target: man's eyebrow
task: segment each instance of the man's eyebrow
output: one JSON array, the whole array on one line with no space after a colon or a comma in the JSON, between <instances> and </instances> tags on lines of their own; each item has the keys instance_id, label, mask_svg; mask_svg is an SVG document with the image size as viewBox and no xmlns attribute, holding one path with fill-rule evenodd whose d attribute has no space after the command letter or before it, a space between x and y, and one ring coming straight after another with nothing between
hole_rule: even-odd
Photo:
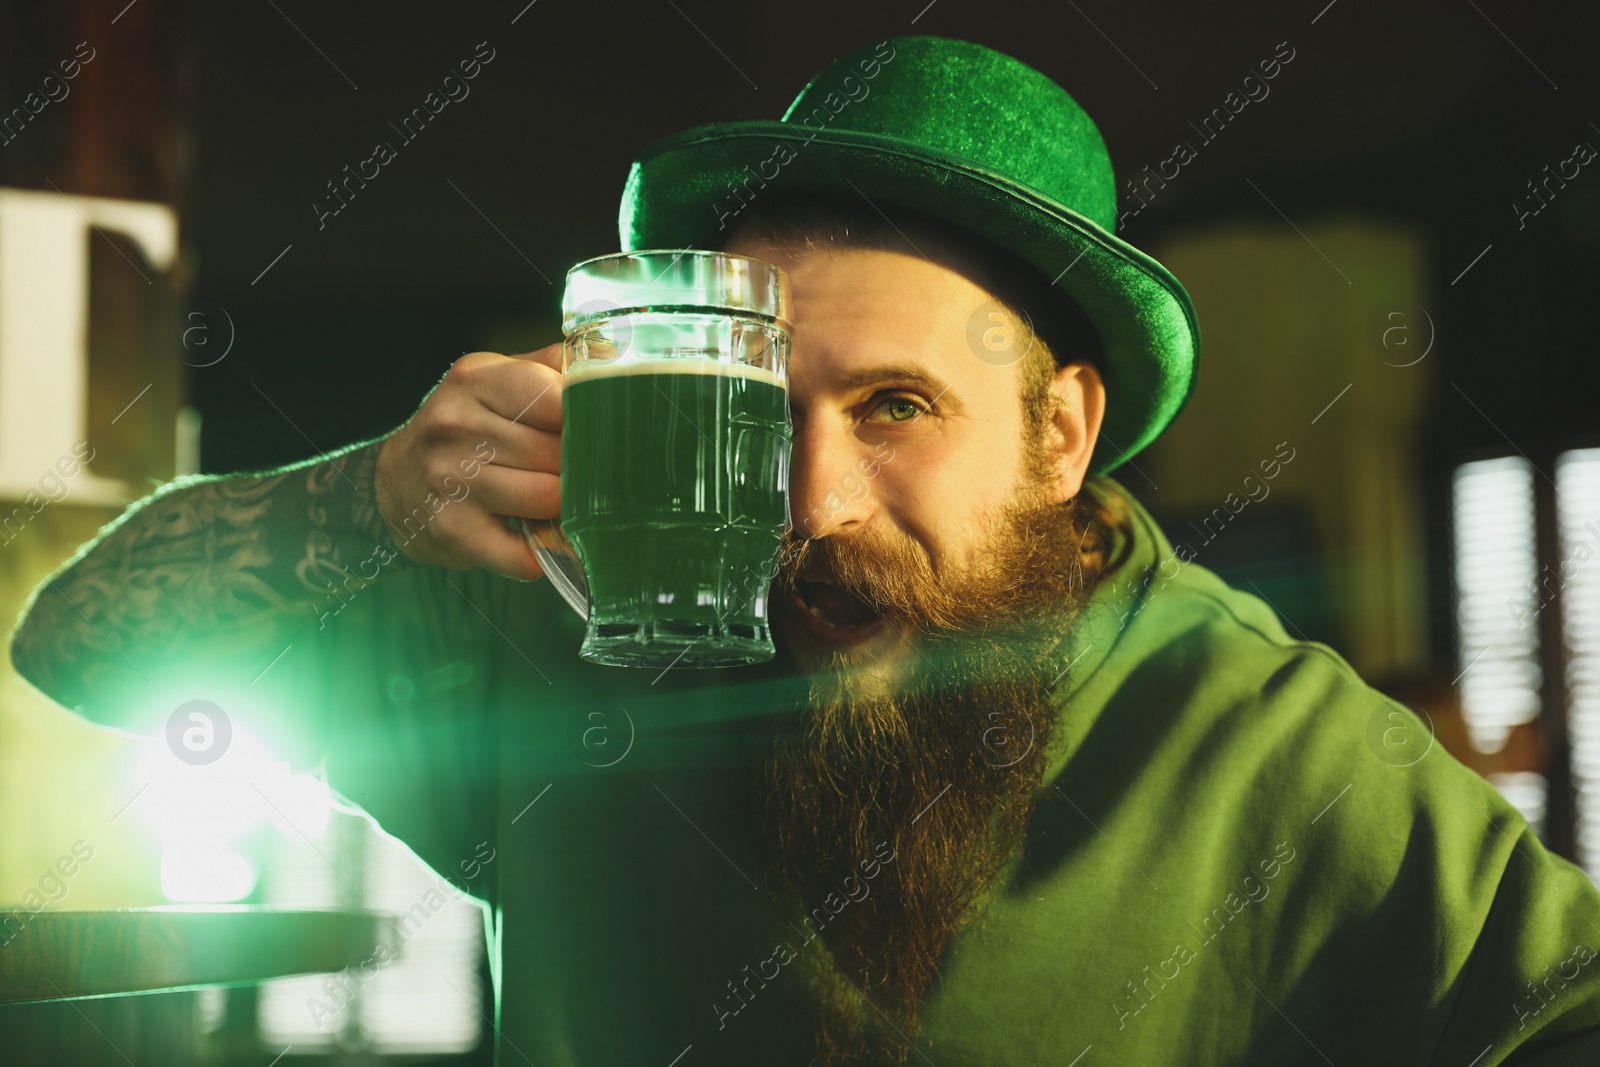
<instances>
[{"instance_id":1,"label":"man's eyebrow","mask_svg":"<svg viewBox=\"0 0 1600 1067\"><path fill-rule=\"evenodd\" d=\"M925 385L940 395L950 388L950 384L910 363L892 363L857 369L840 376L840 385L846 389L856 389L890 382L915 383Z\"/></svg>"}]
</instances>

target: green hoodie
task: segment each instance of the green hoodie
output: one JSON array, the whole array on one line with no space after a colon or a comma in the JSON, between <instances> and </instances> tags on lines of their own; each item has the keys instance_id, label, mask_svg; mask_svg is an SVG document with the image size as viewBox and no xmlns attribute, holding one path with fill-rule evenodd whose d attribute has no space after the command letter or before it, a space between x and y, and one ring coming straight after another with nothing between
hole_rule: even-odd
<instances>
[{"instance_id":1,"label":"green hoodie","mask_svg":"<svg viewBox=\"0 0 1600 1067\"><path fill-rule=\"evenodd\" d=\"M987 895L981 921L958 933L923 1007L923 1031L908 1062L953 1067L1127 1064L1545 1065L1600 1064L1600 896L1582 871L1550 853L1499 792L1434 745L1420 719L1366 685L1329 647L1288 636L1271 606L1179 556L1145 510L1109 477L1101 481L1126 499L1133 526L1072 634L1057 739L1025 840ZM332 782L441 872L452 873L490 840L496 858L469 888L491 904L491 954L497 969L498 1064L805 1065L812 1051L797 957L815 950L807 931L780 922L760 889L759 849L740 809L747 728L774 697L741 671L630 671L578 662L581 623L548 586L424 569L378 585L310 647L298 683L323 697L308 704ZM887 841L838 898L841 909L864 897L895 851Z\"/></svg>"}]
</instances>

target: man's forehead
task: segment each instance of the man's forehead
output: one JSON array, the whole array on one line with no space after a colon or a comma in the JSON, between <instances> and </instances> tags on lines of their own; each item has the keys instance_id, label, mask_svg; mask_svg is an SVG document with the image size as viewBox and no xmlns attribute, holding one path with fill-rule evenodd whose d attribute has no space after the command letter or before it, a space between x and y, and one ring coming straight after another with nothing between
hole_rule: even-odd
<instances>
[{"instance_id":1,"label":"man's forehead","mask_svg":"<svg viewBox=\"0 0 1600 1067\"><path fill-rule=\"evenodd\" d=\"M727 251L773 259L791 275L796 364L826 372L827 388L853 390L887 383L920 384L937 393L952 386L967 392L981 379L998 379L995 384L1010 389L1014 372L976 358L968 341L972 317L994 303L989 294L964 276L913 251L847 248L789 249L756 239L730 242Z\"/></svg>"}]
</instances>

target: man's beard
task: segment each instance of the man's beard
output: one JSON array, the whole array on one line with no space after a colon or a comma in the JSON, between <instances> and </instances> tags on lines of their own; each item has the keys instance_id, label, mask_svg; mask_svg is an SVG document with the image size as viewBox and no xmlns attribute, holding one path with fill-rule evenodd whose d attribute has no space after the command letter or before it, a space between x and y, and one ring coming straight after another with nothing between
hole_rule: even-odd
<instances>
[{"instance_id":1,"label":"man's beard","mask_svg":"<svg viewBox=\"0 0 1600 1067\"><path fill-rule=\"evenodd\" d=\"M935 574L926 556L907 541L857 534L787 540L771 593L773 603L787 603L802 570L820 564L842 587L883 614L914 643L893 672L865 682L849 652L835 652L809 680L808 706L779 720L754 780L751 807L767 851L766 880L798 937L791 942L817 998L817 1062L903 1062L917 1028L919 1005L954 934L978 916L968 914L1021 841L1044 770L1056 712L1050 695L1065 675L1064 642L1105 562L1106 532L1101 511L1087 492L1066 504L1049 504L1031 487L990 526L982 558L959 574Z\"/></svg>"}]
</instances>

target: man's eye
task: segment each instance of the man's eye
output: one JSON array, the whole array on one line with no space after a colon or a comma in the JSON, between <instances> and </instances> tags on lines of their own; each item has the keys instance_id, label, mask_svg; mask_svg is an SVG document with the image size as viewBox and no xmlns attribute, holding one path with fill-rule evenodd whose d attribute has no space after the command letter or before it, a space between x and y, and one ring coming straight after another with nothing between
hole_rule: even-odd
<instances>
[{"instance_id":1,"label":"man's eye","mask_svg":"<svg viewBox=\"0 0 1600 1067\"><path fill-rule=\"evenodd\" d=\"M900 423L909 422L931 409L920 399L903 393L885 397L879 401L875 410L887 412L890 421Z\"/></svg>"}]
</instances>

